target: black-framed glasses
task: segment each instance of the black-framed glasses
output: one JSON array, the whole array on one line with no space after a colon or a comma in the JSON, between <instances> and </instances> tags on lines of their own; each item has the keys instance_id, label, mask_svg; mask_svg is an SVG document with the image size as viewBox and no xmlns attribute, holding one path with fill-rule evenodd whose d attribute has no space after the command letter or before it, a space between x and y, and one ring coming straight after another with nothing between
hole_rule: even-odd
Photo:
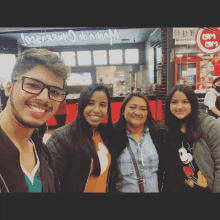
<instances>
[{"instance_id":1,"label":"black-framed glasses","mask_svg":"<svg viewBox=\"0 0 220 220\"><path fill-rule=\"evenodd\" d=\"M48 94L49 98L55 101L60 102L64 101L64 100L68 94L68 92L63 89L60 88L55 86L51 86L47 85L42 82L38 80L33 78L27 77L21 76L23 77L17 77L11 80L14 81L22 80L22 89L26 92L32 94L38 95L39 94L46 88L48 89Z\"/></svg>"}]
</instances>

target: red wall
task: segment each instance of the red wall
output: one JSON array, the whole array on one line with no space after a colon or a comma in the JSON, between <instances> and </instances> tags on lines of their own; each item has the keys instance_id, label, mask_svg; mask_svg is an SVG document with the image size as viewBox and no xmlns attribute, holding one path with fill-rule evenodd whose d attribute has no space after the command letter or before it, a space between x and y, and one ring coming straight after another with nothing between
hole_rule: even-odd
<instances>
[{"instance_id":1,"label":"red wall","mask_svg":"<svg viewBox=\"0 0 220 220\"><path fill-rule=\"evenodd\" d=\"M156 105L156 101L149 101L153 117L157 120L162 120L162 101L157 101L157 107ZM77 112L77 104L67 104L68 113L66 121L66 125L67 124L71 122L75 119ZM112 103L111 103L112 121L115 122L118 120L119 116L120 109L122 104L122 102L114 102ZM57 124L55 119L53 115L47 122L47 125L50 126L54 126ZM107 123L107 116L103 122L106 123ZM157 109L157 116L156 113L156 107Z\"/></svg>"}]
</instances>

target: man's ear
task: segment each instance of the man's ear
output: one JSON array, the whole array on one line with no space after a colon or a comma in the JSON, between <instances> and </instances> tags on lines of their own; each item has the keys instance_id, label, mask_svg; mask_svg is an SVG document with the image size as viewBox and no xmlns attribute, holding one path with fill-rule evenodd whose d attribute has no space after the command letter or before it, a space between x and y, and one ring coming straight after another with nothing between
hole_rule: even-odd
<instances>
[{"instance_id":1,"label":"man's ear","mask_svg":"<svg viewBox=\"0 0 220 220\"><path fill-rule=\"evenodd\" d=\"M12 93L13 84L10 80L6 85L5 90L5 95L8 97L10 97Z\"/></svg>"}]
</instances>

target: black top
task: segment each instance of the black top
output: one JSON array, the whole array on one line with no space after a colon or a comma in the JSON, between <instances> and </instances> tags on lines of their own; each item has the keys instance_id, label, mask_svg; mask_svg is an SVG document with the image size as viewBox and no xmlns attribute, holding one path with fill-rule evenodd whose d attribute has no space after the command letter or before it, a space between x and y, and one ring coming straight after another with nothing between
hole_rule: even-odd
<instances>
[{"instance_id":1,"label":"black top","mask_svg":"<svg viewBox=\"0 0 220 220\"><path fill-rule=\"evenodd\" d=\"M193 141L187 140L186 134L179 131L177 136L174 138L169 136L172 134L167 135L166 142L163 154L163 158L161 162L165 167L164 171L163 188L162 192L188 192L186 193L193 192L210 192L208 186L207 182L204 176L199 169L193 157Z\"/></svg>"},{"instance_id":2,"label":"black top","mask_svg":"<svg viewBox=\"0 0 220 220\"><path fill-rule=\"evenodd\" d=\"M20 164L19 155L19 151L14 144L6 134L0 127L0 186L0 192L7 192L6 187L8 188L9 192L29 192L28 186L25 181L25 175L22 170ZM55 168L52 159L51 155L49 151L45 145L41 140L39 136L39 132L36 128L31 137L35 145L36 149L40 162L40 173L42 185L42 192L60 192L60 186Z\"/></svg>"},{"instance_id":3,"label":"black top","mask_svg":"<svg viewBox=\"0 0 220 220\"><path fill-rule=\"evenodd\" d=\"M89 162L86 157L79 157L76 150L77 148L73 146L72 141L72 137L74 134L74 129L73 129L75 125L74 121L66 125L55 130L51 136L48 140L46 144L50 151L52 155L61 185L61 192L84 192L89 175L91 164L91 159ZM111 192L112 188L112 179L114 178L114 174L116 167L116 163L114 159L115 158L114 154L114 139L108 131L107 126L100 124L97 130L98 130L103 141L106 145L111 155L111 164L109 169L107 183L107 187L106 192ZM79 165L83 169L79 170Z\"/></svg>"}]
</instances>

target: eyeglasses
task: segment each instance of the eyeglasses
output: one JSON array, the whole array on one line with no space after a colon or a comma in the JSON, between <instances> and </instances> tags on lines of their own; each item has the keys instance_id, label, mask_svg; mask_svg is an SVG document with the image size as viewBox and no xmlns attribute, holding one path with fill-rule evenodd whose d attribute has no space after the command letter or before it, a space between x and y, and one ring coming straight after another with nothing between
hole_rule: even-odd
<instances>
[{"instance_id":1,"label":"eyeglasses","mask_svg":"<svg viewBox=\"0 0 220 220\"><path fill-rule=\"evenodd\" d=\"M47 85L40 81L36 79L22 76L23 77L18 77L11 80L14 81L22 80L22 89L26 92L32 94L38 95L39 94L46 88L48 89L48 94L49 98L55 101L60 102L64 101L64 100L68 94L68 92L63 89L60 88L55 86L51 86Z\"/></svg>"}]
</instances>

